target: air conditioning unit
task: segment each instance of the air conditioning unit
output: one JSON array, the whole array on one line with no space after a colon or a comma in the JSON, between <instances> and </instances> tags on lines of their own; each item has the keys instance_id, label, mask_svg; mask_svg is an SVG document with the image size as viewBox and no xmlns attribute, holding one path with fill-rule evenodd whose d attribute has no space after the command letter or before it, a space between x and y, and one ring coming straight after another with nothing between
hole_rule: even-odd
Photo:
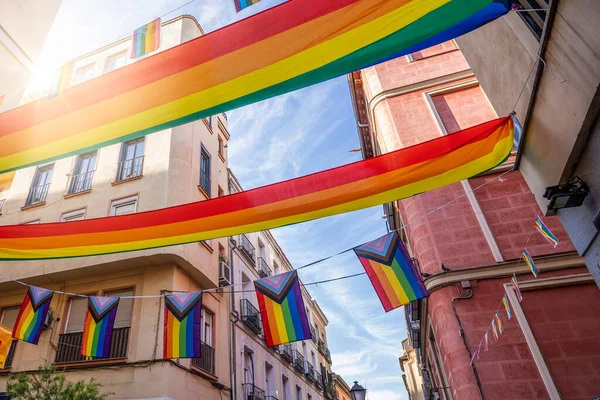
<instances>
[{"instance_id":1,"label":"air conditioning unit","mask_svg":"<svg viewBox=\"0 0 600 400\"><path fill-rule=\"evenodd\" d=\"M49 329L54 319L52 310L50 309L49 309L43 324L42 327L42 329Z\"/></svg>"},{"instance_id":2,"label":"air conditioning unit","mask_svg":"<svg viewBox=\"0 0 600 400\"><path fill-rule=\"evenodd\" d=\"M219 264L219 284L221 287L230 285L231 283L231 269L229 265L224 261L220 261Z\"/></svg>"}]
</instances>

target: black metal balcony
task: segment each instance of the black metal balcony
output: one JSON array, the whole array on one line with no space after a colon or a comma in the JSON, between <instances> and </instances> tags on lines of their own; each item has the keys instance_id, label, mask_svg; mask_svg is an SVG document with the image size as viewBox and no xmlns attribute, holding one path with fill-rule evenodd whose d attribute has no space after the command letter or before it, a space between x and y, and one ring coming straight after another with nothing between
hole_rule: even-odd
<instances>
[{"instance_id":1,"label":"black metal balcony","mask_svg":"<svg viewBox=\"0 0 600 400\"><path fill-rule=\"evenodd\" d=\"M330 363L332 362L330 350L326 348L325 350L325 354L324 356L326 360Z\"/></svg>"},{"instance_id":2,"label":"black metal balcony","mask_svg":"<svg viewBox=\"0 0 600 400\"><path fill-rule=\"evenodd\" d=\"M262 278L267 277L271 275L272 274L272 270L271 269L266 262L263 257L258 257L257 262L259 276L264 277Z\"/></svg>"},{"instance_id":3,"label":"black metal balcony","mask_svg":"<svg viewBox=\"0 0 600 400\"><path fill-rule=\"evenodd\" d=\"M334 400L334 391L331 385L326 385L324 388L324 395L326 399L330 400Z\"/></svg>"},{"instance_id":4,"label":"black metal balcony","mask_svg":"<svg viewBox=\"0 0 600 400\"><path fill-rule=\"evenodd\" d=\"M282 344L284 345L280 345L279 351L282 357L292 363L294 359L293 356L293 350L291 344Z\"/></svg>"},{"instance_id":5,"label":"black metal balcony","mask_svg":"<svg viewBox=\"0 0 600 400\"><path fill-rule=\"evenodd\" d=\"M81 347L83 335L83 332L73 332L59 335L59 339L55 363L66 363L92 361L94 358L90 357L85 357L81 355ZM130 327L121 328L113 329L112 337L109 355L108 359L118 359L127 358L127 351Z\"/></svg>"},{"instance_id":6,"label":"black metal balcony","mask_svg":"<svg viewBox=\"0 0 600 400\"><path fill-rule=\"evenodd\" d=\"M316 335L316 331L315 327L311 326L310 325L311 336L312 340L316 345L318 340Z\"/></svg>"},{"instance_id":7,"label":"black metal balcony","mask_svg":"<svg viewBox=\"0 0 600 400\"><path fill-rule=\"evenodd\" d=\"M142 175L143 171L144 156L140 156L135 158L123 160L118 163L118 167L117 172L116 181L121 181L137 177Z\"/></svg>"},{"instance_id":8,"label":"black metal balcony","mask_svg":"<svg viewBox=\"0 0 600 400\"><path fill-rule=\"evenodd\" d=\"M315 374L315 370L313 366L310 362L306 361L305 375L306 375L307 380L311 382L315 382L316 377Z\"/></svg>"},{"instance_id":9,"label":"black metal balcony","mask_svg":"<svg viewBox=\"0 0 600 400\"><path fill-rule=\"evenodd\" d=\"M33 186L29 189L29 192L26 201L25 206L29 206L45 202L47 195L49 189L50 183L48 183L43 185Z\"/></svg>"},{"instance_id":10,"label":"black metal balcony","mask_svg":"<svg viewBox=\"0 0 600 400\"><path fill-rule=\"evenodd\" d=\"M94 171L90 171L88 172L70 176L71 177L68 190L68 194L74 194L86 191L91 189L92 179L93 179Z\"/></svg>"},{"instance_id":11,"label":"black metal balcony","mask_svg":"<svg viewBox=\"0 0 600 400\"><path fill-rule=\"evenodd\" d=\"M210 374L215 375L215 349L203 342L201 342L201 356L197 358L192 358L192 365Z\"/></svg>"},{"instance_id":12,"label":"black metal balcony","mask_svg":"<svg viewBox=\"0 0 600 400\"><path fill-rule=\"evenodd\" d=\"M305 371L305 363L303 355L297 350L294 350L294 366L297 371L304 373Z\"/></svg>"},{"instance_id":13,"label":"black metal balcony","mask_svg":"<svg viewBox=\"0 0 600 400\"><path fill-rule=\"evenodd\" d=\"M12 342L7 355L4 366L4 369L10 369L12 365L12 363L18 340L12 340Z\"/></svg>"},{"instance_id":14,"label":"black metal balcony","mask_svg":"<svg viewBox=\"0 0 600 400\"><path fill-rule=\"evenodd\" d=\"M241 253L252 265L256 265L255 254L255 248L250 241L247 235L243 234L239 236L238 247Z\"/></svg>"},{"instance_id":15,"label":"black metal balcony","mask_svg":"<svg viewBox=\"0 0 600 400\"><path fill-rule=\"evenodd\" d=\"M318 349L320 353L324 356L325 356L325 351L326 349L325 342L320 339L318 341Z\"/></svg>"},{"instance_id":16,"label":"black metal balcony","mask_svg":"<svg viewBox=\"0 0 600 400\"><path fill-rule=\"evenodd\" d=\"M247 383L248 384L243 384L244 398L244 400L266 400L265 393L265 391L259 388L254 385Z\"/></svg>"},{"instance_id":17,"label":"black metal balcony","mask_svg":"<svg viewBox=\"0 0 600 400\"><path fill-rule=\"evenodd\" d=\"M321 390L323 390L324 386L323 378L321 374L322 373L316 372L316 378L315 383L317 388Z\"/></svg>"},{"instance_id":18,"label":"black metal balcony","mask_svg":"<svg viewBox=\"0 0 600 400\"><path fill-rule=\"evenodd\" d=\"M260 315L259 310L254 307L251 302L245 299L241 299L241 318L244 323L253 331L259 335L262 331L262 327L260 319Z\"/></svg>"},{"instance_id":19,"label":"black metal balcony","mask_svg":"<svg viewBox=\"0 0 600 400\"><path fill-rule=\"evenodd\" d=\"M268 397L267 395L265 400L278 400L278 398L274 396L270 395Z\"/></svg>"}]
</instances>

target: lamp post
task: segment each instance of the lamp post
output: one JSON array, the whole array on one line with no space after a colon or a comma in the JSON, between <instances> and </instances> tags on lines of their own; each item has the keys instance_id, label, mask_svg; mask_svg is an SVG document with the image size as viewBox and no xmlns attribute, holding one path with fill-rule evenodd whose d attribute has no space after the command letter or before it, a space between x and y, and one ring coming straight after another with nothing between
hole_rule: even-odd
<instances>
[{"instance_id":1,"label":"lamp post","mask_svg":"<svg viewBox=\"0 0 600 400\"><path fill-rule=\"evenodd\" d=\"M351 389L350 391L352 399L353 400L365 400L366 398L366 389L360 385L359 386L358 381L354 381L354 385Z\"/></svg>"}]
</instances>

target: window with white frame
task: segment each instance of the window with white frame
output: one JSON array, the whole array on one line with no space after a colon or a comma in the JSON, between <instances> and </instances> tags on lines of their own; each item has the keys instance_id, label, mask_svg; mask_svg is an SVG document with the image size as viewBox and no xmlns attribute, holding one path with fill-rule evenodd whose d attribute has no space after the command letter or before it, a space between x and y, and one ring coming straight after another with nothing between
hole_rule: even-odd
<instances>
[{"instance_id":1,"label":"window with white frame","mask_svg":"<svg viewBox=\"0 0 600 400\"><path fill-rule=\"evenodd\" d=\"M213 313L203 307L202 312L202 325L203 329L202 334L202 341L206 344L212 347L213 323L213 317L214 317Z\"/></svg>"},{"instance_id":2,"label":"window with white frame","mask_svg":"<svg viewBox=\"0 0 600 400\"><path fill-rule=\"evenodd\" d=\"M108 58L105 65L104 72L105 73L107 73L122 67L125 66L127 56L126 52L122 52L108 57Z\"/></svg>"},{"instance_id":3,"label":"window with white frame","mask_svg":"<svg viewBox=\"0 0 600 400\"><path fill-rule=\"evenodd\" d=\"M74 85L76 85L84 82L92 78L93 74L94 64L92 64L78 69L75 73L74 81Z\"/></svg>"},{"instance_id":4,"label":"window with white frame","mask_svg":"<svg viewBox=\"0 0 600 400\"><path fill-rule=\"evenodd\" d=\"M70 212L64 213L61 215L60 222L67 222L79 220L83 220L85 217L85 209L81 209L79 210L72 211Z\"/></svg>"},{"instance_id":5,"label":"window with white frame","mask_svg":"<svg viewBox=\"0 0 600 400\"><path fill-rule=\"evenodd\" d=\"M68 193L72 194L90 190L93 176L96 167L97 151L87 153L77 156L77 157L69 185Z\"/></svg>"},{"instance_id":6,"label":"window with white frame","mask_svg":"<svg viewBox=\"0 0 600 400\"><path fill-rule=\"evenodd\" d=\"M138 196L132 196L126 198L112 201L111 206L110 212L110 216L116 216L129 214L136 213L137 209Z\"/></svg>"},{"instance_id":7,"label":"window with white frame","mask_svg":"<svg viewBox=\"0 0 600 400\"><path fill-rule=\"evenodd\" d=\"M26 206L38 204L45 202L48 193L51 180L53 174L53 170L54 164L38 167L33 178L25 204Z\"/></svg>"},{"instance_id":8,"label":"window with white frame","mask_svg":"<svg viewBox=\"0 0 600 400\"><path fill-rule=\"evenodd\" d=\"M145 146L145 137L134 139L134 140L123 142L121 149L116 180L119 181L141 176L143 171L143 166Z\"/></svg>"}]
</instances>

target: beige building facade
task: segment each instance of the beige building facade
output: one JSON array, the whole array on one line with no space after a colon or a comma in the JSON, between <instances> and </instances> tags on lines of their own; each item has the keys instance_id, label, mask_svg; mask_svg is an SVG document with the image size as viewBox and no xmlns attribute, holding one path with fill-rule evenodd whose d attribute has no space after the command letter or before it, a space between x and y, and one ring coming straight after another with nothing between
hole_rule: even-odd
<instances>
[{"instance_id":1,"label":"beige building facade","mask_svg":"<svg viewBox=\"0 0 600 400\"><path fill-rule=\"evenodd\" d=\"M402 378L408 394L409 396L409 400L424 400L424 383L420 365L416 350L412 346L409 338L407 338L402 341L403 354L399 359L400 367L403 373Z\"/></svg>"}]
</instances>

